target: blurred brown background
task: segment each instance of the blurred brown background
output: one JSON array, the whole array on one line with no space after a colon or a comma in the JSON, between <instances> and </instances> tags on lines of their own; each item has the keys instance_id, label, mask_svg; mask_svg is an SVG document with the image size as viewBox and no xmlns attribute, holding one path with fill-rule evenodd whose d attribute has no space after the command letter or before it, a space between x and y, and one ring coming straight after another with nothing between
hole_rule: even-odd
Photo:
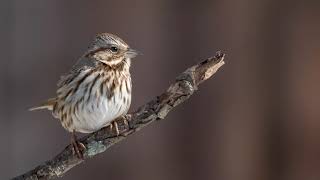
<instances>
[{"instance_id":1,"label":"blurred brown background","mask_svg":"<svg viewBox=\"0 0 320 180\"><path fill-rule=\"evenodd\" d=\"M192 180L196 179L219 180L313 180L320 179L320 72L320 1L278 0L209 0L205 1L165 0L140 0L122 1L92 0L88 1L72 0L67 1L59 0L9 0L1 1L0 12L1 49L0 94L0 179L6 179L21 174L57 154L69 143L69 135L48 111L28 112L28 108L54 95L57 81L62 74L66 73L88 46L94 34L102 32L111 32L118 35L144 54L134 60L132 69L134 88L132 111L163 91L178 73L204 58L214 55L217 49L227 53L226 64L216 76L201 86L200 90L191 99L174 110L166 120L154 124L100 155L71 170L61 179L154 180Z\"/></svg>"}]
</instances>

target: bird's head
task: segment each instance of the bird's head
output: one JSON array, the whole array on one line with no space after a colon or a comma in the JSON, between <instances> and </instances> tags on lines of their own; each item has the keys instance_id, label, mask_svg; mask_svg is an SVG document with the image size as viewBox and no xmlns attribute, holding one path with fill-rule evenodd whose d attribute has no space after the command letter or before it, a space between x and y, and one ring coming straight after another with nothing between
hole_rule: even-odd
<instances>
[{"instance_id":1,"label":"bird's head","mask_svg":"<svg viewBox=\"0 0 320 180\"><path fill-rule=\"evenodd\" d=\"M133 58L137 55L137 51L136 51L132 49L121 39L115 35L108 33L103 33L97 35L86 53L85 56L101 62L111 67L115 67L119 65L124 64L130 66L131 60Z\"/></svg>"}]
</instances>

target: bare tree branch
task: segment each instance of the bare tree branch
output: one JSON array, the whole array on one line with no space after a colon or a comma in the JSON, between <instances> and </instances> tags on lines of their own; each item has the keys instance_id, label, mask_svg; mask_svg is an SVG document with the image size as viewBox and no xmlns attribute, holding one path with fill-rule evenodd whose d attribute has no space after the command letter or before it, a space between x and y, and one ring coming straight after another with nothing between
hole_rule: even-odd
<instances>
[{"instance_id":1,"label":"bare tree branch","mask_svg":"<svg viewBox=\"0 0 320 180\"><path fill-rule=\"evenodd\" d=\"M126 138L130 135L141 129L154 121L164 119L173 108L186 100L199 88L197 86L212 76L224 63L224 54L219 52L215 56L209 58L198 64L191 67L177 77L174 83L171 84L167 91L162 94L141 107L136 111L121 118L116 120L119 125L120 136L116 136L115 132L108 128L104 128L96 132L90 134L84 137L80 140L86 147L84 154L84 159L90 158L98 154L103 152L115 144ZM52 159L47 161L22 175L18 176L12 179L19 180L26 179L31 180L46 179L50 179L63 176L68 171L72 168L83 162L84 160L77 158L77 156L73 154L71 145L68 145L63 151ZM125 123L124 119L128 121L130 124Z\"/></svg>"}]
</instances>

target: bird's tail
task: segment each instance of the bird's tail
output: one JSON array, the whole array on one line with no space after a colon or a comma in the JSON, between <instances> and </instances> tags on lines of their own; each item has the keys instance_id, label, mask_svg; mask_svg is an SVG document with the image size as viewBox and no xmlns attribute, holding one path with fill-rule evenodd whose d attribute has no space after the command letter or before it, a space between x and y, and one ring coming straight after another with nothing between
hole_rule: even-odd
<instances>
[{"instance_id":1,"label":"bird's tail","mask_svg":"<svg viewBox=\"0 0 320 180\"><path fill-rule=\"evenodd\" d=\"M46 101L42 103L38 106L33 107L29 109L29 111L40 110L42 109L53 110L53 108L56 103L56 98L51 98Z\"/></svg>"}]
</instances>

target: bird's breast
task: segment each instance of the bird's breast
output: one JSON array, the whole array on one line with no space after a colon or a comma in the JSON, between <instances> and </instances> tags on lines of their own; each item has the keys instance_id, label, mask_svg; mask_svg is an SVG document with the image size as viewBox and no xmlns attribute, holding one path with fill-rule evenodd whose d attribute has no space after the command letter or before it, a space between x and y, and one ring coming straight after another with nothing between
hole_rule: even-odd
<instances>
[{"instance_id":1,"label":"bird's breast","mask_svg":"<svg viewBox=\"0 0 320 180\"><path fill-rule=\"evenodd\" d=\"M131 103L131 79L126 78L113 79L113 82L105 82L99 86L94 87L89 98L87 99L91 99L86 103L85 107L81 113L82 114L79 119L80 124L75 124L76 128L81 132L92 132L110 124L114 120L120 116L124 115L127 113Z\"/></svg>"},{"instance_id":2,"label":"bird's breast","mask_svg":"<svg viewBox=\"0 0 320 180\"><path fill-rule=\"evenodd\" d=\"M72 131L73 129L79 132L86 133L90 133L100 129L105 126L109 125L112 121L128 112L131 102L131 89L132 87L130 74L114 73L109 74L104 72L98 72L88 76L77 88L77 91L65 100L65 104L70 108L71 114L70 119L71 122L67 127L62 120L62 124L67 130ZM66 107L64 111L68 111Z\"/></svg>"}]
</instances>

